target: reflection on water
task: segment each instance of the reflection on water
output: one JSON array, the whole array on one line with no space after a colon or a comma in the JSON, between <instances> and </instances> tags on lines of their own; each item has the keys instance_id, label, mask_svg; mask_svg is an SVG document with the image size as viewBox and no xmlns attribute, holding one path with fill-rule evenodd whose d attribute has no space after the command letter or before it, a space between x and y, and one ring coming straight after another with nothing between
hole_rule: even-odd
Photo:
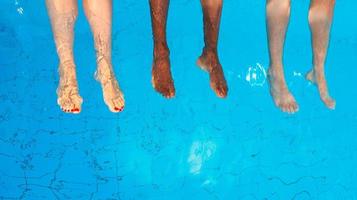
<instances>
[{"instance_id":1,"label":"reflection on water","mask_svg":"<svg viewBox=\"0 0 357 200\"><path fill-rule=\"evenodd\" d=\"M190 152L189 154L188 161L190 168L190 173L195 174L199 174L203 165L205 161L209 160L212 157L216 150L216 145L214 142L210 141L194 141L191 146Z\"/></svg>"},{"instance_id":2,"label":"reflection on water","mask_svg":"<svg viewBox=\"0 0 357 200\"><path fill-rule=\"evenodd\" d=\"M264 86L265 82L266 82L266 78L267 76L266 71L262 65L258 63L254 66L250 66L248 69L246 76L246 80L251 86L255 87L256 86L260 86L258 87Z\"/></svg>"}]
</instances>

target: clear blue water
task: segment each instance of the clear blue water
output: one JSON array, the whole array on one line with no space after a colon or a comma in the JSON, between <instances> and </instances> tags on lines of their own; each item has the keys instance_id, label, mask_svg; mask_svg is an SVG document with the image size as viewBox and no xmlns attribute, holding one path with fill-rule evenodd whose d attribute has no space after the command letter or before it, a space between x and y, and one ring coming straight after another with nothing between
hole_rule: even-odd
<instances>
[{"instance_id":1,"label":"clear blue water","mask_svg":"<svg viewBox=\"0 0 357 200\"><path fill-rule=\"evenodd\" d=\"M243 1L226 0L223 12L219 48L221 60L230 88L229 96L226 100L218 99L209 88L208 76L194 65L203 45L202 16L199 1L183 0L171 2L168 26L168 34L173 72L178 96L172 100L166 100L152 90L151 83L152 41L148 1L117 0L114 5L113 58L116 73L126 97L126 107L123 113L113 114L108 111L102 100L101 88L93 78L95 60L92 40L88 25L81 9L76 29L75 52L80 90L84 99L83 110L80 115L70 115L62 113L56 104L57 70L57 58L47 15L43 1L17 0L2 0L0 7L0 199L122 199L126 200L187 199L245 199L298 199L357 199L357 91L356 87L357 59L357 1L351 0L337 1L330 48L326 67L331 93L337 100L336 111L328 111L320 101L315 87L304 80L303 76L311 66L311 47L307 16L309 0L293 1L291 21L286 43L285 56L286 74L289 85L300 105L300 111L293 116L282 113L274 107L265 79L264 72L268 64L265 24L265 1Z\"/></svg>"}]
</instances>

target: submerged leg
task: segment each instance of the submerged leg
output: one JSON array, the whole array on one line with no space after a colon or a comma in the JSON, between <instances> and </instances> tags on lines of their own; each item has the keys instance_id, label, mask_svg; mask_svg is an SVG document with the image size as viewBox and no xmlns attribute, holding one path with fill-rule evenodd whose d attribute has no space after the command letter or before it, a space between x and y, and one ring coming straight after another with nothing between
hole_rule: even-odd
<instances>
[{"instance_id":1,"label":"submerged leg","mask_svg":"<svg viewBox=\"0 0 357 200\"><path fill-rule=\"evenodd\" d=\"M101 83L103 94L104 100L111 112L120 112L124 107L124 97L117 81L115 77L114 71L112 67L111 52L111 46L112 40L111 36L112 32L112 0L84 0L83 4L85 11L86 16L92 29L97 57L97 70L95 76L97 80Z\"/></svg>"},{"instance_id":2,"label":"submerged leg","mask_svg":"<svg viewBox=\"0 0 357 200\"><path fill-rule=\"evenodd\" d=\"M201 0L202 8L203 12L204 30L204 35L205 45L203 49L202 55L198 58L197 63L200 67L208 72L210 76L210 84L215 93L220 97L226 97L228 90L222 67L219 61L217 50L218 37L219 33L219 28L221 16L222 8L222 0Z\"/></svg>"},{"instance_id":3,"label":"submerged leg","mask_svg":"<svg viewBox=\"0 0 357 200\"><path fill-rule=\"evenodd\" d=\"M282 65L283 50L285 39L287 27L289 22L290 12L290 0L267 0L266 10L267 16L267 25L269 42L270 64L269 71L270 87L270 91L276 105L278 107L284 112L293 113L298 111L298 106L294 98L290 92L287 86L284 75L283 64Z\"/></svg>"},{"instance_id":4,"label":"submerged leg","mask_svg":"<svg viewBox=\"0 0 357 200\"><path fill-rule=\"evenodd\" d=\"M59 73L60 77L59 84L57 91L58 98L57 101L59 105L64 112L79 113L81 110L82 99L79 94L77 80L76 76L76 72L73 54L74 26L78 12L77 7L77 0L46 0L47 9L50 17L53 32L60 64L59 65Z\"/></svg>"},{"instance_id":5,"label":"submerged leg","mask_svg":"<svg viewBox=\"0 0 357 200\"><path fill-rule=\"evenodd\" d=\"M331 23L333 15L335 0L312 0L310 5L309 18L309 22L312 35L313 57L313 69L306 75L307 79L311 81L317 85L320 95L321 99L328 108L333 109L335 108L335 100L329 96L329 94L324 72L326 55L328 47L330 33Z\"/></svg>"},{"instance_id":6,"label":"submerged leg","mask_svg":"<svg viewBox=\"0 0 357 200\"><path fill-rule=\"evenodd\" d=\"M152 25L153 38L154 42L154 47L152 73L152 83L155 90L162 94L165 98L171 98L175 96L175 90L170 68L169 51L166 39L166 30L167 16L169 4L169 0L150 0L150 4Z\"/></svg>"}]
</instances>

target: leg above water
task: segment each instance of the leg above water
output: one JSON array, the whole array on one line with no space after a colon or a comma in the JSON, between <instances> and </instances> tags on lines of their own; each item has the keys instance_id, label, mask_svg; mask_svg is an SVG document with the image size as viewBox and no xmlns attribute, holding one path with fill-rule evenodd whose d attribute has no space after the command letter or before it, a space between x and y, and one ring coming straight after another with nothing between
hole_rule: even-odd
<instances>
[{"instance_id":1,"label":"leg above water","mask_svg":"<svg viewBox=\"0 0 357 200\"><path fill-rule=\"evenodd\" d=\"M108 107L110 111L115 112L119 112L123 110L125 102L124 100L124 96L115 77L114 71L112 65L111 55L112 31L112 0L84 0L83 3L86 15L91 27L93 34L95 46L97 57L97 70L95 74L95 78L101 83L103 94L104 101Z\"/></svg>"},{"instance_id":2,"label":"leg above water","mask_svg":"<svg viewBox=\"0 0 357 200\"><path fill-rule=\"evenodd\" d=\"M60 63L59 66L59 73L60 77L59 84L57 91L58 98L57 101L59 105L64 112L73 113L79 113L81 110L82 99L78 91L78 87L76 75L76 72L73 54L73 47L74 27L78 12L77 4L77 0L46 0L46 4L47 8L50 18L58 55Z\"/></svg>"},{"instance_id":3,"label":"leg above water","mask_svg":"<svg viewBox=\"0 0 357 200\"><path fill-rule=\"evenodd\" d=\"M327 83L325 76L325 63L329 40L330 34L331 22L333 17L333 13L335 1L333 0L312 0L310 5L309 16L309 21L312 37L313 59L313 67L310 72L306 76L306 78L317 86L322 102L330 109L334 109L336 104L335 100L329 95Z\"/></svg>"},{"instance_id":4,"label":"leg above water","mask_svg":"<svg viewBox=\"0 0 357 200\"><path fill-rule=\"evenodd\" d=\"M150 6L152 26L153 37L154 43L154 47L152 71L152 84L155 90L167 98L171 98L175 96L175 89L170 67L169 50L166 39L166 27L168 10L169 4L169 0L150 0Z\"/></svg>"},{"instance_id":5,"label":"leg above water","mask_svg":"<svg viewBox=\"0 0 357 200\"><path fill-rule=\"evenodd\" d=\"M208 72L210 77L210 83L211 87L218 97L223 98L227 96L228 90L227 84L225 79L223 70L219 60L217 49L219 30L222 8L222 0L201 0L202 8L203 12L204 30L204 36L205 46L201 55L197 61L197 65L202 69Z\"/></svg>"},{"instance_id":6,"label":"leg above water","mask_svg":"<svg viewBox=\"0 0 357 200\"><path fill-rule=\"evenodd\" d=\"M270 91L271 95L274 100L276 106L284 112L290 113L294 113L298 111L298 105L295 99L288 89L285 79L282 59L283 57L283 49L285 41L286 31L288 26L290 15L290 0L267 0L266 10L268 39L270 59L269 75L270 87Z\"/></svg>"}]
</instances>

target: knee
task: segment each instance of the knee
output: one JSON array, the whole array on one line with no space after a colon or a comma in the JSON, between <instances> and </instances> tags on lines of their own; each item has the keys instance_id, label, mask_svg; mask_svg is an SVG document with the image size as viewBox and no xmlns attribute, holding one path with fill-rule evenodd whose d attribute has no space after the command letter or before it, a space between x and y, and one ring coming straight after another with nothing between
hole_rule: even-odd
<instances>
[{"instance_id":1,"label":"knee","mask_svg":"<svg viewBox=\"0 0 357 200\"><path fill-rule=\"evenodd\" d=\"M291 4L290 0L267 0L267 12L270 16L270 14L282 16L289 16L290 14L290 10Z\"/></svg>"},{"instance_id":2,"label":"knee","mask_svg":"<svg viewBox=\"0 0 357 200\"><path fill-rule=\"evenodd\" d=\"M201 0L201 2L204 6L208 8L212 8L221 7L223 3L223 0Z\"/></svg>"},{"instance_id":3,"label":"knee","mask_svg":"<svg viewBox=\"0 0 357 200\"><path fill-rule=\"evenodd\" d=\"M308 18L310 24L319 23L327 23L331 20L333 13L334 6L335 4L335 0L328 0L327 2L319 3L321 4L312 5L310 8Z\"/></svg>"}]
</instances>

